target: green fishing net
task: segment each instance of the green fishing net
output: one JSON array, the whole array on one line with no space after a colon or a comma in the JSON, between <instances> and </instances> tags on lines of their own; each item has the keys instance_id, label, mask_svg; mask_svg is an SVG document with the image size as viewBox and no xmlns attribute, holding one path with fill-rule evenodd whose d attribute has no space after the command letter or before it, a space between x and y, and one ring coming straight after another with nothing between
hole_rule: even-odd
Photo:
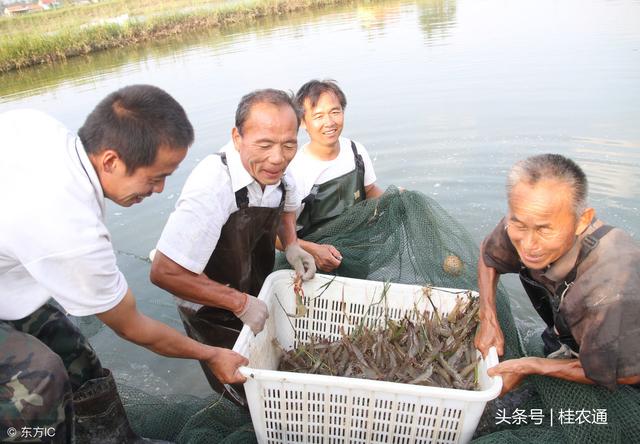
<instances>
[{"instance_id":1,"label":"green fishing net","mask_svg":"<svg viewBox=\"0 0 640 444\"><path fill-rule=\"evenodd\" d=\"M341 216L327 223L306 238L310 241L334 245L344 257L336 275L372 280L476 290L478 248L464 228L433 200L421 193L390 188L380 198L359 203ZM571 383L552 378L530 377L525 384L527 395L520 398L514 396L510 401L488 403L478 434L474 442L484 443L640 443L640 391L626 385L611 393L603 388ZM256 442L249 414L216 395L204 399L188 396L153 397L130 387L120 387L133 427L143 436L172 440L179 443L249 443ZM542 356L542 343L537 333L523 345L519 335L506 292L500 287L497 296L498 315L505 338L505 358L514 358L526 355ZM545 415L542 423L497 424L496 415L500 407L504 408L506 416L512 416L516 407L527 414L538 409ZM571 410L576 421L578 410L606 412L606 424L601 423L559 424L558 417L563 410L565 418ZM277 258L276 269L289 267L280 253Z\"/></svg>"},{"instance_id":2,"label":"green fishing net","mask_svg":"<svg viewBox=\"0 0 640 444\"><path fill-rule=\"evenodd\" d=\"M462 289L476 289L478 248L464 227L449 215L437 202L420 192L404 190L392 186L378 199L366 200L355 205L342 215L323 225L303 239L311 242L334 245L343 257L340 267L334 272L339 276L387 282L435 286ZM501 322L514 334L506 341L505 354L509 357L521 356L519 344L505 291L500 286L498 297L503 302L498 310ZM290 268L283 255L279 254L276 261L275 269Z\"/></svg>"},{"instance_id":3,"label":"green fishing net","mask_svg":"<svg viewBox=\"0 0 640 444\"><path fill-rule=\"evenodd\" d=\"M423 285L428 284L453 288L476 289L478 248L465 229L434 200L419 192L401 191L391 186L379 199L361 202L339 217L324 225L304 239L314 242L334 245L343 256L342 264L335 274L349 277ZM485 429L489 434L477 438L476 442L487 443L640 443L640 390L627 386L622 386L612 394L605 388L567 382L555 378L529 377L525 386L527 395L488 405L489 418L483 418L493 426ZM497 310L505 341L505 359L527 356L542 356L542 342L539 334L529 335L530 339L525 343L521 341L506 291L499 286L497 297ZM505 417L513 416L514 408L529 414L539 408L544 415L544 421L538 426L529 419L527 423L496 425L497 407L504 408ZM446 267L447 257L457 256L462 262L462 268ZM276 268L289 267L284 258L279 256ZM606 422L593 418L606 411ZM582 423L578 423L578 412L582 410ZM559 415L564 415L563 424L559 424Z\"/></svg>"},{"instance_id":4,"label":"green fishing net","mask_svg":"<svg viewBox=\"0 0 640 444\"><path fill-rule=\"evenodd\" d=\"M148 438L161 439L178 443L201 444L216 443L235 444L256 442L255 436L249 413L235 405L215 392L209 397L201 398L195 396L183 395L153 396L130 386L118 385L118 389L124 404L126 412L133 429L141 436Z\"/></svg>"}]
</instances>

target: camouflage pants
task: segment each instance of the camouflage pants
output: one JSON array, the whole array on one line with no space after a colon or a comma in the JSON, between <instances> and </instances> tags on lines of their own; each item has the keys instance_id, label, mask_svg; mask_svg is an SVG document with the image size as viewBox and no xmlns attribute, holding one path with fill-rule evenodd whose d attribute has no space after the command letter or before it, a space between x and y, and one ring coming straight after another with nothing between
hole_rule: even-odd
<instances>
[{"instance_id":1,"label":"camouflage pants","mask_svg":"<svg viewBox=\"0 0 640 444\"><path fill-rule=\"evenodd\" d=\"M0 441L69 443L73 434L73 416L72 393L86 381L102 375L102 367L92 347L73 323L57 307L47 304L25 318L15 321L0 321Z\"/></svg>"}]
</instances>

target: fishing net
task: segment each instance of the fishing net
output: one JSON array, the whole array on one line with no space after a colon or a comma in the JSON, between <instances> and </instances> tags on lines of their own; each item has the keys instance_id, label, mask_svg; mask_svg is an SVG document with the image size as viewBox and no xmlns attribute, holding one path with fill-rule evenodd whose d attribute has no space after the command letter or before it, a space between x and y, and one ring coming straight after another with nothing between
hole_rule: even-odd
<instances>
[{"instance_id":1,"label":"fishing net","mask_svg":"<svg viewBox=\"0 0 640 444\"><path fill-rule=\"evenodd\" d=\"M380 198L359 203L344 214L324 225L305 239L310 241L334 245L344 257L336 275L373 280L466 289L477 288L477 247L465 229L445 212L435 201L420 193L390 187ZM603 388L571 383L552 378L529 377L519 395L489 403L474 442L483 443L623 443L640 442L640 391L627 385L612 393ZM249 414L216 394L204 399L191 396L151 396L133 388L119 386L134 429L144 436L170 440L180 443L249 443L256 442ZM523 344L519 336L506 292L500 286L497 296L497 312L505 338L505 359L527 355L542 356L542 343L535 334ZM538 425L526 416L526 421L497 423L498 411L505 408L505 417L514 417L516 408L527 414L536 411L543 412L542 422ZM285 259L279 254L276 268L289 268ZM564 425L560 422L559 415L564 415Z\"/></svg>"},{"instance_id":2,"label":"fishing net","mask_svg":"<svg viewBox=\"0 0 640 444\"><path fill-rule=\"evenodd\" d=\"M542 424L534 425L529 417L527 424L505 426L498 432L478 438L475 443L520 443L524 442L539 443L640 443L640 390L631 386L619 386L615 392L609 392L606 388L567 382L559 379L534 376L528 378L527 384L534 389L534 396L522 404L516 406L512 405L507 408L506 415L513 421L515 407L527 414L539 408L544 415ZM525 348L526 356L542 356L542 340L530 342Z\"/></svg>"},{"instance_id":3,"label":"fishing net","mask_svg":"<svg viewBox=\"0 0 640 444\"><path fill-rule=\"evenodd\" d=\"M343 256L342 264L335 272L340 276L423 285L430 285L467 289L477 289L477 265L478 249L465 229L433 200L419 192L401 191L391 186L379 199L361 202L339 217L327 223L304 239L310 241L335 246ZM479 443L625 443L640 442L640 390L629 386L621 386L613 393L603 388L538 376L528 378L523 388L506 399L487 404L482 433L492 432L475 439ZM525 344L521 341L511 310L507 293L499 286L497 297L498 316L505 338L505 359L527 356L543 356L540 334L531 335ZM531 412L543 412L542 422L538 424L531 420ZM461 267L446 266L452 256L460 259ZM276 268L288 268L286 261L280 255ZM504 409L504 423L497 419L500 409ZM527 416L526 423L520 420L522 411Z\"/></svg>"},{"instance_id":4,"label":"fishing net","mask_svg":"<svg viewBox=\"0 0 640 444\"><path fill-rule=\"evenodd\" d=\"M478 248L465 228L454 219L434 200L419 192L403 190L390 186L381 197L360 202L338 217L326 223L303 239L322 244L331 244L339 250L343 258L340 267L334 272L339 276L387 282L435 286L462 289L477 289L477 268ZM500 287L498 293L499 304L498 313L502 325L507 326L505 353L507 357L521 356L519 342L505 291ZM275 269L290 268L283 255L278 254Z\"/></svg>"},{"instance_id":5,"label":"fishing net","mask_svg":"<svg viewBox=\"0 0 640 444\"><path fill-rule=\"evenodd\" d=\"M381 198L362 201L340 216L321 226L303 239L313 242L334 245L340 252L343 258L336 274L347 277L412 284L426 284L455 288L475 288L477 249L465 229L452 218L433 200L418 192L408 191L402 192L391 186ZM276 269L289 267L283 257L279 255Z\"/></svg>"},{"instance_id":6,"label":"fishing net","mask_svg":"<svg viewBox=\"0 0 640 444\"><path fill-rule=\"evenodd\" d=\"M200 398L195 396L183 395L153 396L133 387L118 384L118 388L128 417L133 429L142 437L167 440L172 442L193 444L218 443L231 444L252 443L256 441L249 413L235 405L230 401L216 393L206 398Z\"/></svg>"}]
</instances>

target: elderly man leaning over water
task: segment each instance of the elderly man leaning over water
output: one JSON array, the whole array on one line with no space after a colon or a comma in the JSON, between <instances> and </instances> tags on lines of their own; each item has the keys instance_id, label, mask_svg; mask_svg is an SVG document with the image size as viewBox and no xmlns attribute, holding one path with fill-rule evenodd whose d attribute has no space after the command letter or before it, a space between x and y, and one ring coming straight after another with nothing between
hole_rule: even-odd
<instances>
[{"instance_id":1,"label":"elderly man leaning over water","mask_svg":"<svg viewBox=\"0 0 640 444\"><path fill-rule=\"evenodd\" d=\"M503 354L504 338L497 319L495 294L500 273L519 273L521 281L535 309L548 326L543 334L545 358L527 357L505 361L489 370L489 374L503 376L503 394L516 387L526 375L539 374L586 384L598 384L613 389L619 384L636 384L640 382L640 349L638 320L640 316L640 247L627 233L597 220L594 209L587 206L587 179L580 167L571 160L556 154L545 154L531 157L517 163L510 172L507 185L508 213L481 245L478 269L480 298L480 328L475 339L476 346L485 356L490 346L496 346L499 355Z\"/></svg>"}]
</instances>

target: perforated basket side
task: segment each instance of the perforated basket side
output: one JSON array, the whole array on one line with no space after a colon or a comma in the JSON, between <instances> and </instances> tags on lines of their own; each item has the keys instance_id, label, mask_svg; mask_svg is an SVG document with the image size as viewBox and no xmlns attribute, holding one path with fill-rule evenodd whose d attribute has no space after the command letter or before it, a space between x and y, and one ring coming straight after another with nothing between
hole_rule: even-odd
<instances>
[{"instance_id":1,"label":"perforated basket side","mask_svg":"<svg viewBox=\"0 0 640 444\"><path fill-rule=\"evenodd\" d=\"M294 335L292 343L294 347L309 341L311 336L333 340L339 340L344 334L348 335L361 326L372 328L383 325L387 319L400 320L406 317L415 321L418 313L434 311L428 297L441 315L447 315L455 303L457 298L467 298L470 292L463 290L451 290L394 284L386 285L382 283L352 280L326 280L332 283L327 287L311 282L304 286L305 293L304 302L307 309L307 316L290 318L293 322L293 329L284 329L289 333ZM275 311L281 307L274 307ZM284 340L288 344L292 342Z\"/></svg>"},{"instance_id":2,"label":"perforated basket side","mask_svg":"<svg viewBox=\"0 0 640 444\"><path fill-rule=\"evenodd\" d=\"M500 378L488 378L485 367L497 364L497 356L494 351L487 362L481 361L479 370L481 390L477 392L316 375L310 375L273 371L278 366L280 347L289 348L308 340L310 335L336 339L361 324L374 325L387 317L400 320L407 313L413 313L414 304L421 310L431 310L431 303L444 315L455 305L455 294L466 295L466 290L431 289L429 303L421 287L393 283L382 300L383 283L331 277L321 275L304 286L307 309L306 317L295 317L295 298L292 291L291 271L281 271L272 274L266 281L260 296L268 305L271 315L262 333L254 337L248 328L244 328L234 349L250 358L250 367L242 372L249 377L245 387L255 430L259 443L302 442L335 442L354 443L385 442L392 443L465 442L470 440L487 400L495 398L501 390Z\"/></svg>"},{"instance_id":3,"label":"perforated basket side","mask_svg":"<svg viewBox=\"0 0 640 444\"><path fill-rule=\"evenodd\" d=\"M484 403L471 402L430 397L392 394L370 390L359 390L312 384L294 384L290 382L256 381L260 389L246 388L263 401L256 408L262 411L260 426L255 428L259 443L307 442L312 443L406 443L454 443L469 441L484 407ZM254 409L251 405L253 418Z\"/></svg>"}]
</instances>

